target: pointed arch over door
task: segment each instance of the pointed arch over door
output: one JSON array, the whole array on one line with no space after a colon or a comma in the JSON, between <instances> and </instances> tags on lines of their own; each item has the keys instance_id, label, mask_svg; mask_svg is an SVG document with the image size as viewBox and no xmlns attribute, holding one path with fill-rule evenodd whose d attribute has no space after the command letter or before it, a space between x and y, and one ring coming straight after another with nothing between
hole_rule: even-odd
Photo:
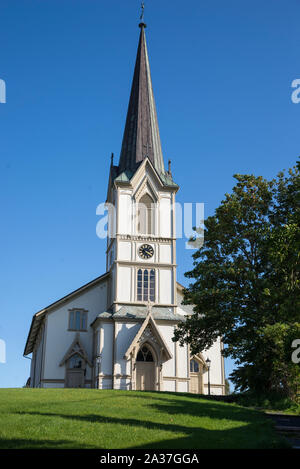
<instances>
[{"instance_id":1,"label":"pointed arch over door","mask_svg":"<svg viewBox=\"0 0 300 469\"><path fill-rule=\"evenodd\" d=\"M79 388L84 387L85 382L86 366L92 367L92 363L91 363L85 350L80 340L79 332L77 333L72 343L67 352L60 363L60 367L65 365L65 387L72 388Z\"/></svg>"},{"instance_id":2,"label":"pointed arch over door","mask_svg":"<svg viewBox=\"0 0 300 469\"><path fill-rule=\"evenodd\" d=\"M156 324L151 312L149 312L141 327L134 338L126 352L124 358L131 361L131 389L152 390L162 390L162 366L164 362L171 359L172 355L163 337Z\"/></svg>"},{"instance_id":3,"label":"pointed arch over door","mask_svg":"<svg viewBox=\"0 0 300 469\"><path fill-rule=\"evenodd\" d=\"M144 343L140 348L137 354L136 359L136 389L139 390L149 391L156 390L156 365L155 354L154 350L150 347L148 343Z\"/></svg>"},{"instance_id":4,"label":"pointed arch over door","mask_svg":"<svg viewBox=\"0 0 300 469\"><path fill-rule=\"evenodd\" d=\"M154 362L153 355L150 349L147 345L148 344L144 344L139 350L136 360L138 362Z\"/></svg>"}]
</instances>

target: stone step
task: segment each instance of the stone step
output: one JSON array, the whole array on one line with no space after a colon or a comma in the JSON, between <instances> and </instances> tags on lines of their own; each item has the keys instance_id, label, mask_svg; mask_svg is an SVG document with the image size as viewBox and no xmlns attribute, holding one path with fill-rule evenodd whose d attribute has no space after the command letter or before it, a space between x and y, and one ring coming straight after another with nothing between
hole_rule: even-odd
<instances>
[{"instance_id":1,"label":"stone step","mask_svg":"<svg viewBox=\"0 0 300 469\"><path fill-rule=\"evenodd\" d=\"M280 432L294 432L298 434L300 434L300 430L299 426L296 427L292 426L288 426L285 425L281 426L275 426L275 429Z\"/></svg>"}]
</instances>

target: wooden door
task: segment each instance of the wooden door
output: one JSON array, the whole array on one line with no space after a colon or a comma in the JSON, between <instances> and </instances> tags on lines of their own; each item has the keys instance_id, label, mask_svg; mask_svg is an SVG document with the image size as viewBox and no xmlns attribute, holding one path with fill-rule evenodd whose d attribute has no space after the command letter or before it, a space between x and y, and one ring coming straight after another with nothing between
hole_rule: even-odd
<instances>
[{"instance_id":1,"label":"wooden door","mask_svg":"<svg viewBox=\"0 0 300 469\"><path fill-rule=\"evenodd\" d=\"M200 387L200 378L199 373L190 373L190 392L193 393L198 394L201 392Z\"/></svg>"},{"instance_id":2,"label":"wooden door","mask_svg":"<svg viewBox=\"0 0 300 469\"><path fill-rule=\"evenodd\" d=\"M155 390L155 366L154 362L136 362L136 386L137 390L143 390L148 391Z\"/></svg>"},{"instance_id":3,"label":"wooden door","mask_svg":"<svg viewBox=\"0 0 300 469\"><path fill-rule=\"evenodd\" d=\"M84 375L83 370L68 370L67 375L67 387L70 388L82 388L84 385Z\"/></svg>"},{"instance_id":4,"label":"wooden door","mask_svg":"<svg viewBox=\"0 0 300 469\"><path fill-rule=\"evenodd\" d=\"M197 360L193 359L191 359L190 364L190 381L189 392L197 394L202 394L203 390L202 389L202 381L203 369L202 364L200 364Z\"/></svg>"}]
</instances>

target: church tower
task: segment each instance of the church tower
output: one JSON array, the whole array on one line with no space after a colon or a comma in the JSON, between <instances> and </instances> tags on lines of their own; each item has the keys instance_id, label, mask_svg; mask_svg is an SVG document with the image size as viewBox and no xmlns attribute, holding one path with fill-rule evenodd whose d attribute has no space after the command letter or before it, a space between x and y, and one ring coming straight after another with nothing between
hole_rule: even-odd
<instances>
[{"instance_id":1,"label":"church tower","mask_svg":"<svg viewBox=\"0 0 300 469\"><path fill-rule=\"evenodd\" d=\"M110 205L109 230L110 234L107 245L107 269L111 275L110 287L108 291L108 306L114 314L123 307L141 307L150 302L154 305L176 314L177 301L176 294L176 246L175 223L175 197L178 187L173 180L170 168L166 172L163 158L147 48L145 32L146 25L143 21L139 26L140 34L133 79L120 157L118 167L111 163L107 201Z\"/></svg>"}]
</instances>

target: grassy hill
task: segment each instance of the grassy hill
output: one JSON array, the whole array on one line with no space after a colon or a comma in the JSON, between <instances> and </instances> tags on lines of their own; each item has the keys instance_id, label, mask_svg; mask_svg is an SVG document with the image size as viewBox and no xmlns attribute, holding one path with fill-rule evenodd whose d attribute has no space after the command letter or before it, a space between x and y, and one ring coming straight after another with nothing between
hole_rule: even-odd
<instances>
[{"instance_id":1,"label":"grassy hill","mask_svg":"<svg viewBox=\"0 0 300 469\"><path fill-rule=\"evenodd\" d=\"M266 448L281 447L285 445L275 433L271 423L262 413L236 405L207 400L195 395L170 393L76 389L0 389L0 449L9 448L82 448L115 449L124 448L165 449L236 448Z\"/></svg>"}]
</instances>

